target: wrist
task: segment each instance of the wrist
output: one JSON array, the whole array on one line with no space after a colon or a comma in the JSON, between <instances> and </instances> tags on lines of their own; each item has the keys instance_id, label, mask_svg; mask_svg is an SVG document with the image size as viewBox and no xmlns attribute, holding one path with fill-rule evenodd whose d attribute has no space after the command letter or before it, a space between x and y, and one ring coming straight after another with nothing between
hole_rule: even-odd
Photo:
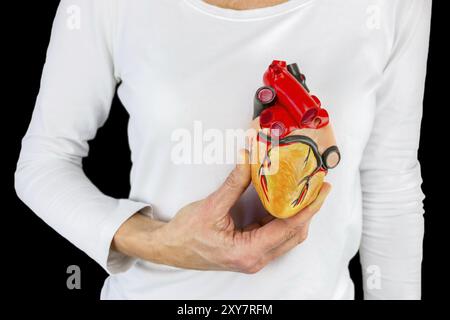
<instances>
[{"instance_id":1,"label":"wrist","mask_svg":"<svg viewBox=\"0 0 450 320\"><path fill-rule=\"evenodd\" d=\"M155 249L155 244L152 236L154 232L165 224L164 222L156 220L138 212L124 222L116 232L113 238L112 245L112 249L129 256L149 260L151 260L151 253Z\"/></svg>"}]
</instances>

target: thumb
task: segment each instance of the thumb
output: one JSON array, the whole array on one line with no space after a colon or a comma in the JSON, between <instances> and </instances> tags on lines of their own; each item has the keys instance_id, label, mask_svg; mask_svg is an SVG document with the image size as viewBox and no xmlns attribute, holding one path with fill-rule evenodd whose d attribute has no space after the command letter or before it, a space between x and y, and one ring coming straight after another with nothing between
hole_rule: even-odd
<instances>
[{"instance_id":1,"label":"thumb","mask_svg":"<svg viewBox=\"0 0 450 320\"><path fill-rule=\"evenodd\" d=\"M210 199L214 205L215 209L225 210L229 210L239 198L242 194L247 188L251 180L251 174L249 157L249 153L247 149L242 149L239 153L239 157L238 162L236 166L231 172L228 176L225 181L215 192L210 195Z\"/></svg>"}]
</instances>

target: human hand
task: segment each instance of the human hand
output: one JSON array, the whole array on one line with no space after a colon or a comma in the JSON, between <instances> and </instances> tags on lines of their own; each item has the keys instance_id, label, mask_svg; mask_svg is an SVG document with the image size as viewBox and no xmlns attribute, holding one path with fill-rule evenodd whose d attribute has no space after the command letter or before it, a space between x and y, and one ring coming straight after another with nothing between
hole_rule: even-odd
<instances>
[{"instance_id":1,"label":"human hand","mask_svg":"<svg viewBox=\"0 0 450 320\"><path fill-rule=\"evenodd\" d=\"M301 243L306 239L312 217L318 212L331 188L330 184L324 183L317 199L294 216L286 219L275 219L269 216L263 221L250 225L242 230L237 229L230 214L230 209L239 198L249 185L251 178L248 152L244 152L243 156L245 161L237 165L220 187L206 198L189 204L181 209L172 220L166 223L148 218L138 214L129 219L116 233L113 244L115 249L129 255L153 262L182 268L202 270L224 270L248 273L254 273L260 270L271 261L284 254Z\"/></svg>"}]
</instances>

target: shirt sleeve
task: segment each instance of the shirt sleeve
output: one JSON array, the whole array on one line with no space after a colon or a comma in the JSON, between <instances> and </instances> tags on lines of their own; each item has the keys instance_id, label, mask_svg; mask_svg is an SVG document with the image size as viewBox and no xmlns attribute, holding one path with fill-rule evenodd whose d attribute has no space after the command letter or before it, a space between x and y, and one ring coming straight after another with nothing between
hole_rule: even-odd
<instances>
[{"instance_id":1,"label":"shirt sleeve","mask_svg":"<svg viewBox=\"0 0 450 320\"><path fill-rule=\"evenodd\" d=\"M98 129L107 119L118 79L114 76L113 47L114 0L61 0L54 22L39 92L30 125L22 141L22 146L15 174L15 186L18 197L49 225L96 261L111 274L127 270L135 260L110 249L112 239L116 231L124 221L140 210L151 215L151 205L130 199L115 199L103 194L89 180L85 175L82 168L82 158L88 155L88 141L94 138Z\"/></svg>"},{"instance_id":2,"label":"shirt sleeve","mask_svg":"<svg viewBox=\"0 0 450 320\"><path fill-rule=\"evenodd\" d=\"M421 299L421 276L422 246L424 230L422 180L417 154L420 132L424 86L425 81L431 14L431 0L409 0L401 3L409 6L400 12L396 27L392 52L383 72L381 83L377 90L377 107L372 131L360 167L363 201L363 229L360 253L362 267L365 299Z\"/></svg>"}]
</instances>

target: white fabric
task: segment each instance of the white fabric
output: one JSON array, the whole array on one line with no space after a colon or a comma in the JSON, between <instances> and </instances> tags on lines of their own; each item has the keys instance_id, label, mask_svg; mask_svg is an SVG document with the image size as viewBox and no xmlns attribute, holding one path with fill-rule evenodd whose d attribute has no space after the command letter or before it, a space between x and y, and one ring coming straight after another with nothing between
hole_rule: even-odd
<instances>
[{"instance_id":1,"label":"white fabric","mask_svg":"<svg viewBox=\"0 0 450 320\"><path fill-rule=\"evenodd\" d=\"M348 269L348 263L360 247L366 299L419 299L423 228L421 178L417 155L428 44L431 0L296 0L263 9L237 11L211 6L199 0L63 0L57 12L39 94L29 129L24 137L16 174L16 190L21 199L47 223L94 259L110 273L102 292L103 299L219 298L352 299L354 292ZM233 164L176 164L170 159L174 143L170 136L178 128L194 131L195 121L200 121L203 129L246 129L252 116L252 99L264 71L273 59L297 62L307 77L308 86L329 111L343 159L327 178L334 188L319 214L313 219L308 240L255 275L185 270L132 259L110 250L111 239L121 223L143 207L157 219L168 220L184 205L204 197L217 188L232 168ZM88 144L107 117L117 83L119 97L130 114L129 139L132 155L131 190L129 199L114 199L101 193L83 174L80 160L88 154ZM261 203L251 187L236 207L235 213L245 224L261 212Z\"/></svg>"}]
</instances>

